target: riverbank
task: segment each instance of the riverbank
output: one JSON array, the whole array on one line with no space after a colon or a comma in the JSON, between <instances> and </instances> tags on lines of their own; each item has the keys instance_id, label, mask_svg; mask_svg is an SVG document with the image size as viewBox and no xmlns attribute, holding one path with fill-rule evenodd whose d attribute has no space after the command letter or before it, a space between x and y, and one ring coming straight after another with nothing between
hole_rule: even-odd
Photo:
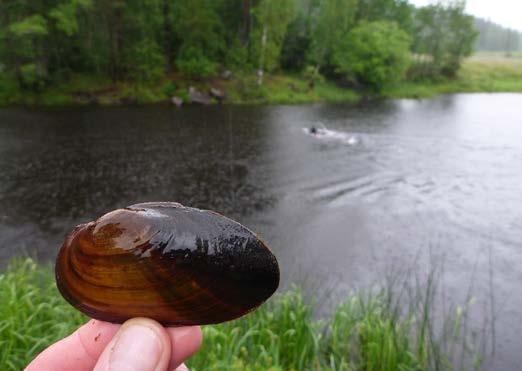
<instances>
[{"instance_id":1,"label":"riverbank","mask_svg":"<svg viewBox=\"0 0 522 371\"><path fill-rule=\"evenodd\" d=\"M299 75L275 75L267 76L262 86L257 85L255 76L240 74L233 74L229 77L218 77L205 81L193 81L174 73L156 84L135 84L127 82L113 83L101 77L85 76L73 76L65 82L54 86L38 94L17 91L15 81L0 80L0 106L22 105L27 106L46 106L97 105L107 106L127 104L136 104L171 103L172 97L176 96L190 103L189 87L193 87L202 92L206 92L214 88L226 93L225 102L231 104L295 104L321 102L357 102L368 94L363 92L340 87L329 81L317 81L312 88L308 80ZM405 81L383 90L382 96L388 98L424 98L447 93L482 92L522 92L522 58L518 56L509 58L501 55L478 55L465 61L456 79L448 80L412 82Z\"/></svg>"},{"instance_id":2,"label":"riverbank","mask_svg":"<svg viewBox=\"0 0 522 371\"><path fill-rule=\"evenodd\" d=\"M441 94L458 93L483 93L506 92L522 92L522 54L509 58L499 54L483 54L467 59L463 64L457 79L451 80L444 80L433 82L403 82L398 85L387 88L383 91L383 95L388 98L426 98Z\"/></svg>"},{"instance_id":3,"label":"riverbank","mask_svg":"<svg viewBox=\"0 0 522 371\"><path fill-rule=\"evenodd\" d=\"M449 370L460 361L457 349L466 344L466 348L475 354L474 365L479 367L481 359L466 338L466 308L459 307L442 321L435 321L435 281L429 276L425 285L419 288L403 287L398 294L385 290L354 293L342 304L337 307L332 317L328 321L314 319L314 307L296 287L277 295L255 312L238 320L215 326L204 326L204 348L187 363L191 370L300 370L304 369L329 370ZM28 259L11 263L5 272L0 274L0 366L0 370L19 370L50 344L70 333L88 319L63 301L56 288L51 267L40 265Z\"/></svg>"}]
</instances>

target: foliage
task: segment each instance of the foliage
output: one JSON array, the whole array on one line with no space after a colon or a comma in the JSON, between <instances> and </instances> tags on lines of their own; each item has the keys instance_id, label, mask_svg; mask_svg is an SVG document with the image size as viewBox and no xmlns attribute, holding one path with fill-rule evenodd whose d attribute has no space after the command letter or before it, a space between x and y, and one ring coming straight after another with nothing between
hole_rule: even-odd
<instances>
[{"instance_id":1,"label":"foliage","mask_svg":"<svg viewBox=\"0 0 522 371\"><path fill-rule=\"evenodd\" d=\"M285 293L277 295L256 311L238 320L214 326L204 326L204 347L187 363L191 370L302 370L306 369L329 370L453 370L452 349L468 336L464 319L467 307L459 307L445 318L440 329L435 327L440 323L435 320L436 291L433 279L429 277L425 285L412 288L406 285L385 290L354 293L334 311L332 318L327 322L314 319L313 306L306 301L302 293L295 287ZM12 262L0 278L0 368L7 371L21 369L47 346L70 333L88 319L67 304L57 291L50 267L39 266L30 260ZM473 355L478 355L470 343L467 349ZM407 291L409 295L400 295L395 292Z\"/></svg>"},{"instance_id":2,"label":"foliage","mask_svg":"<svg viewBox=\"0 0 522 371\"><path fill-rule=\"evenodd\" d=\"M41 51L37 47L41 41L49 32L46 19L42 15L35 14L9 24L7 30L6 37L12 45L16 44L16 48L12 50L16 62L15 67L15 73L21 87L36 90L40 89L44 83L46 75L46 69L40 55Z\"/></svg>"},{"instance_id":3,"label":"foliage","mask_svg":"<svg viewBox=\"0 0 522 371\"><path fill-rule=\"evenodd\" d=\"M414 20L413 12L414 8L407 0L359 0L359 4L357 14L357 19L360 21L388 21L397 23L403 30L411 34Z\"/></svg>"},{"instance_id":4,"label":"foliage","mask_svg":"<svg viewBox=\"0 0 522 371\"><path fill-rule=\"evenodd\" d=\"M375 27L378 33L377 25L392 24L415 40L411 48L415 62L408 75L412 80L456 76L463 58L471 52L476 35L472 18L464 13L463 3L458 0L416 9L406 0L127 0L67 0L37 1L5 0L0 3L0 71L17 83L15 96L29 96L37 100L48 99L41 92L49 92L77 76L106 78L114 85L133 85L135 91L148 91L150 83L162 81L166 76L201 81L225 69L253 77L241 81L259 85L271 74L284 72L311 75L312 70L304 71L310 65L314 66L315 74L323 76L333 83L345 82L335 71L380 90L388 81L389 72L375 66L376 61L369 58L365 66L350 67L344 57L354 58L355 53L349 52L348 39L365 27ZM384 35L371 37L375 47L384 49L374 51L380 64L382 55L401 59L403 49L392 52L387 42L380 42ZM515 50L517 38L507 31L506 50ZM263 96L263 89L244 86L245 95ZM375 79L368 80L369 71L378 71ZM146 93L151 98L158 99L160 95ZM300 92L294 96L304 99L305 93ZM402 48L404 43L399 41L395 46Z\"/></svg>"},{"instance_id":5,"label":"foliage","mask_svg":"<svg viewBox=\"0 0 522 371\"><path fill-rule=\"evenodd\" d=\"M56 28L64 32L66 36L71 36L75 34L79 31L79 27L78 20L76 16L77 13L80 8L89 8L92 4L91 0L77 0L66 3L60 4L54 8L49 11L49 17L56 22Z\"/></svg>"},{"instance_id":6,"label":"foliage","mask_svg":"<svg viewBox=\"0 0 522 371\"><path fill-rule=\"evenodd\" d=\"M45 73L42 68L42 67L35 63L27 63L19 66L19 77L22 84L26 87L30 87L34 90L40 90L43 88L45 77Z\"/></svg>"},{"instance_id":7,"label":"foliage","mask_svg":"<svg viewBox=\"0 0 522 371\"><path fill-rule=\"evenodd\" d=\"M255 30L253 36L254 41L255 59L259 70L263 70L272 71L278 67L281 50L288 26L296 16L295 4L293 0L264 0L258 4L254 11L255 17L258 25Z\"/></svg>"},{"instance_id":8,"label":"foliage","mask_svg":"<svg viewBox=\"0 0 522 371\"><path fill-rule=\"evenodd\" d=\"M379 91L384 86L401 79L405 74L409 61L409 51L410 37L394 23L382 21L373 22L363 23L352 30L345 39L334 52L334 62L338 71L347 77Z\"/></svg>"},{"instance_id":9,"label":"foliage","mask_svg":"<svg viewBox=\"0 0 522 371\"><path fill-rule=\"evenodd\" d=\"M11 24L8 28L9 32L16 37L31 36L45 36L48 32L47 23L45 19L40 15L33 15L28 17L27 17L20 21Z\"/></svg>"},{"instance_id":10,"label":"foliage","mask_svg":"<svg viewBox=\"0 0 522 371\"><path fill-rule=\"evenodd\" d=\"M416 64L413 77L435 77L441 75L454 78L460 66L462 59L471 54L477 34L474 27L474 22L472 17L464 13L464 3L459 1L446 6L438 5L432 5L421 8L417 11L414 37L413 51L419 56L425 56L416 59Z\"/></svg>"},{"instance_id":11,"label":"foliage","mask_svg":"<svg viewBox=\"0 0 522 371\"><path fill-rule=\"evenodd\" d=\"M341 47L350 31L355 26L355 17L358 4L358 0L321 0L318 4L318 13L312 33L312 43L309 58L317 67L321 67L332 64L332 59L334 51Z\"/></svg>"},{"instance_id":12,"label":"foliage","mask_svg":"<svg viewBox=\"0 0 522 371\"><path fill-rule=\"evenodd\" d=\"M165 68L165 58L157 44L152 40L144 39L137 43L133 46L129 53L129 60L134 61L129 67L133 77L138 81L144 82L145 81L154 81L159 79L163 76Z\"/></svg>"},{"instance_id":13,"label":"foliage","mask_svg":"<svg viewBox=\"0 0 522 371\"><path fill-rule=\"evenodd\" d=\"M203 52L201 49L193 47L187 47L181 52L179 57L176 63L179 70L190 77L198 78L199 77L208 77L216 72L216 64L211 61Z\"/></svg>"},{"instance_id":14,"label":"foliage","mask_svg":"<svg viewBox=\"0 0 522 371\"><path fill-rule=\"evenodd\" d=\"M305 68L303 72L303 76L309 81L309 86L313 88L316 84L320 82L324 82L324 78L319 71L318 68L310 65Z\"/></svg>"},{"instance_id":15,"label":"foliage","mask_svg":"<svg viewBox=\"0 0 522 371\"><path fill-rule=\"evenodd\" d=\"M151 84L139 84L139 90L134 84L122 83L114 84L104 76L94 76L76 75L67 80L48 88L41 92L19 92L15 76L0 74L0 106L11 104L58 106L86 104L114 105L131 101L136 102L169 102L173 95L181 96L185 102L189 102L186 88L194 82L174 76ZM216 76L212 80L212 84L217 83L227 92L227 102L233 104L253 103L258 104L295 104L319 102L355 102L361 98L361 92L341 86L319 75L311 89L311 78L315 73L315 66L308 66L301 75L285 74L273 74L267 77L263 86L257 86L254 75L243 72L236 72L231 79L220 79ZM522 92L522 58L506 57L502 54L488 54L465 59L456 77L452 79L442 78L435 80L402 81L384 87L380 95L393 98L423 98L445 93L468 92ZM208 82L200 82L205 90L213 86Z\"/></svg>"},{"instance_id":16,"label":"foliage","mask_svg":"<svg viewBox=\"0 0 522 371\"><path fill-rule=\"evenodd\" d=\"M311 41L311 35L307 32L306 32L309 27L309 16L305 13L305 9L299 8L297 17L289 24L284 41L282 46L280 60L280 67L285 70L296 72L301 71L306 64L307 60L307 56Z\"/></svg>"},{"instance_id":17,"label":"foliage","mask_svg":"<svg viewBox=\"0 0 522 371\"><path fill-rule=\"evenodd\" d=\"M225 47L223 36L223 25L216 12L214 4L211 0L183 0L176 3L175 11L176 15L175 20L175 29L182 39L179 49L177 64L181 71L195 77L199 76L205 77L215 72L217 58L223 51Z\"/></svg>"},{"instance_id":18,"label":"foliage","mask_svg":"<svg viewBox=\"0 0 522 371\"><path fill-rule=\"evenodd\" d=\"M248 50L241 45L239 39L234 38L231 45L230 44L225 53L224 64L227 67L233 69L237 71L246 71L251 69L251 65L248 54Z\"/></svg>"}]
</instances>

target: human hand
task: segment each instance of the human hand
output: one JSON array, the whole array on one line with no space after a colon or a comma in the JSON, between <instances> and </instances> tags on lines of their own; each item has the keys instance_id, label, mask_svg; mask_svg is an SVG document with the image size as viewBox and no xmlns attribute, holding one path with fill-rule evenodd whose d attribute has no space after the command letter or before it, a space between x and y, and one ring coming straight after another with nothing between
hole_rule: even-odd
<instances>
[{"instance_id":1,"label":"human hand","mask_svg":"<svg viewBox=\"0 0 522 371\"><path fill-rule=\"evenodd\" d=\"M95 320L91 320L69 336L52 345L42 352L27 366L26 371L81 371L85 370L104 371L114 370L121 371L148 371L187 370L183 362L200 348L202 341L202 334L199 326L171 328L165 328L155 321L147 318L133 318L121 325Z\"/></svg>"}]
</instances>

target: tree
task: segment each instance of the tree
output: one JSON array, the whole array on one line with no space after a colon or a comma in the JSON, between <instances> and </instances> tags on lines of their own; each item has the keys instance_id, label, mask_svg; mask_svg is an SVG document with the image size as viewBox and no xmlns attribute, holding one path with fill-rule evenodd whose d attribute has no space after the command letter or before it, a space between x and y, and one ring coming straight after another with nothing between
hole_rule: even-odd
<instances>
[{"instance_id":1,"label":"tree","mask_svg":"<svg viewBox=\"0 0 522 371\"><path fill-rule=\"evenodd\" d=\"M48 33L48 24L46 19L37 13L23 18L19 21L11 23L7 28L7 36L10 42L17 46L13 51L15 73L17 77L19 84L22 88L27 88L35 90L42 88L47 74L47 63L45 51L43 49L42 44L45 37Z\"/></svg>"},{"instance_id":2,"label":"tree","mask_svg":"<svg viewBox=\"0 0 522 371\"><path fill-rule=\"evenodd\" d=\"M288 26L286 35L282 47L280 59L280 64L283 69L289 70L300 71L305 67L307 60L307 56L309 52L310 42L311 42L310 38L307 15L301 11L295 20Z\"/></svg>"},{"instance_id":3,"label":"tree","mask_svg":"<svg viewBox=\"0 0 522 371\"><path fill-rule=\"evenodd\" d=\"M348 61L362 51L357 38L367 36L378 50L366 52L379 58L385 55L399 59L381 39L387 40L381 29L389 30L391 22L414 38L413 55L416 62L410 76L432 77L455 75L463 58L471 52L476 33L472 18L465 14L463 0L455 0L447 5L435 5L414 10L407 0L30 0L0 0L0 71L2 84L13 89L40 90L51 84L65 81L75 75L100 76L116 82L124 80L142 83L160 78L173 68L192 78L204 78L216 73L220 67L247 73L257 68L260 84L264 73L281 69L303 72L312 82L323 77L336 78L338 72L355 81L378 87L387 79L371 78L362 70L375 68L374 60L358 63L357 67L350 67ZM476 21L482 30L481 46L511 52L522 46L522 35L484 22ZM361 30L373 27L376 35L366 35ZM351 42L355 43L361 50L352 50Z\"/></svg>"},{"instance_id":4,"label":"tree","mask_svg":"<svg viewBox=\"0 0 522 371\"><path fill-rule=\"evenodd\" d=\"M492 51L504 51L508 53L511 51L522 51L522 32L503 27L490 21L479 18L475 18L475 26L479 32L478 40L475 47L479 50Z\"/></svg>"},{"instance_id":5,"label":"tree","mask_svg":"<svg viewBox=\"0 0 522 371\"><path fill-rule=\"evenodd\" d=\"M312 29L311 36L312 40L309 58L316 67L318 73L321 67L332 64L332 57L334 50L340 47L346 37L355 24L355 18L358 4L358 0L320 0L318 4L317 15Z\"/></svg>"},{"instance_id":6,"label":"tree","mask_svg":"<svg viewBox=\"0 0 522 371\"><path fill-rule=\"evenodd\" d=\"M224 39L224 28L220 18L216 12L215 5L211 0L180 0L176 3L175 12L175 27L178 34L182 40L178 53L176 64L180 71L188 74L193 77L205 77L214 73L217 67L217 63L222 55L225 48Z\"/></svg>"},{"instance_id":7,"label":"tree","mask_svg":"<svg viewBox=\"0 0 522 371\"><path fill-rule=\"evenodd\" d=\"M471 54L477 34L472 17L464 13L464 2L458 1L445 6L440 4L423 7L416 12L413 50L417 57L416 66L413 72L419 77L435 77L441 74L450 77L454 77L460 66L462 59Z\"/></svg>"},{"instance_id":8,"label":"tree","mask_svg":"<svg viewBox=\"0 0 522 371\"><path fill-rule=\"evenodd\" d=\"M363 22L352 30L334 52L334 62L337 68L337 72L341 73L351 80L369 87L377 91L381 90L386 85L399 80L404 76L409 64L409 49L411 41L410 37L394 23L385 21L377 21L375 22Z\"/></svg>"},{"instance_id":9,"label":"tree","mask_svg":"<svg viewBox=\"0 0 522 371\"><path fill-rule=\"evenodd\" d=\"M373 21L384 20L394 22L396 22L398 26L410 34L413 28L413 14L414 6L409 3L408 0L359 0L359 5L356 19L359 21Z\"/></svg>"},{"instance_id":10,"label":"tree","mask_svg":"<svg viewBox=\"0 0 522 371\"><path fill-rule=\"evenodd\" d=\"M166 62L166 59L160 48L154 40L148 39L142 39L140 42L133 44L132 48L129 52L129 60L133 60L133 64L129 64L129 69L134 79L140 82L144 82L157 80L164 74Z\"/></svg>"},{"instance_id":11,"label":"tree","mask_svg":"<svg viewBox=\"0 0 522 371\"><path fill-rule=\"evenodd\" d=\"M216 11L219 16L221 22L224 26L223 31L224 45L226 45L223 51L223 56L219 58L227 68L235 70L246 70L250 69L250 55L251 27L253 15L251 9L259 0L255 1L249 0L214 0Z\"/></svg>"},{"instance_id":12,"label":"tree","mask_svg":"<svg viewBox=\"0 0 522 371\"><path fill-rule=\"evenodd\" d=\"M296 10L294 0L262 0L254 10L255 19L257 22L255 30L253 33L255 55L259 68L258 72L260 77L258 83L261 84L264 71L271 71L278 67L280 55L288 26L292 22L296 15Z\"/></svg>"},{"instance_id":13,"label":"tree","mask_svg":"<svg viewBox=\"0 0 522 371\"><path fill-rule=\"evenodd\" d=\"M463 58L468 56L472 53L475 41L478 35L477 29L475 29L473 17L465 14L465 2L459 2L447 8L448 16L448 29L446 37L447 55L441 67L442 74L450 77L454 77L459 69Z\"/></svg>"},{"instance_id":14,"label":"tree","mask_svg":"<svg viewBox=\"0 0 522 371\"><path fill-rule=\"evenodd\" d=\"M159 79L165 72L167 64L167 59L164 48L164 44L160 41L164 38L165 17L169 16L162 14L164 9L164 4L162 0L127 0L123 15L123 19L124 41L122 47L122 61L124 76L131 76L133 80L141 82L153 81Z\"/></svg>"}]
</instances>

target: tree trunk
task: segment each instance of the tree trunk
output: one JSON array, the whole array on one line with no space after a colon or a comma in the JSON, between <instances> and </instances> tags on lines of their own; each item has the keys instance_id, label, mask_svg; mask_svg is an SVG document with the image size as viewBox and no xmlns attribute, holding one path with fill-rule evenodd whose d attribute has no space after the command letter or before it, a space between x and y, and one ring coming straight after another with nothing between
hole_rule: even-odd
<instances>
[{"instance_id":1,"label":"tree trunk","mask_svg":"<svg viewBox=\"0 0 522 371\"><path fill-rule=\"evenodd\" d=\"M241 34L241 40L243 44L243 45L247 45L249 41L251 28L251 0L243 0L242 12L243 16L243 26Z\"/></svg>"},{"instance_id":2,"label":"tree trunk","mask_svg":"<svg viewBox=\"0 0 522 371\"><path fill-rule=\"evenodd\" d=\"M263 81L264 69L264 64L265 50L267 39L267 27L265 24L263 27L263 31L261 41L261 42L260 63L258 73L258 79L257 83L258 85L262 85Z\"/></svg>"},{"instance_id":3,"label":"tree trunk","mask_svg":"<svg viewBox=\"0 0 522 371\"><path fill-rule=\"evenodd\" d=\"M109 36L111 45L110 52L110 73L112 81L115 82L122 78L122 74L121 51L123 41L122 28L122 10L117 7L108 19L109 23Z\"/></svg>"}]
</instances>

